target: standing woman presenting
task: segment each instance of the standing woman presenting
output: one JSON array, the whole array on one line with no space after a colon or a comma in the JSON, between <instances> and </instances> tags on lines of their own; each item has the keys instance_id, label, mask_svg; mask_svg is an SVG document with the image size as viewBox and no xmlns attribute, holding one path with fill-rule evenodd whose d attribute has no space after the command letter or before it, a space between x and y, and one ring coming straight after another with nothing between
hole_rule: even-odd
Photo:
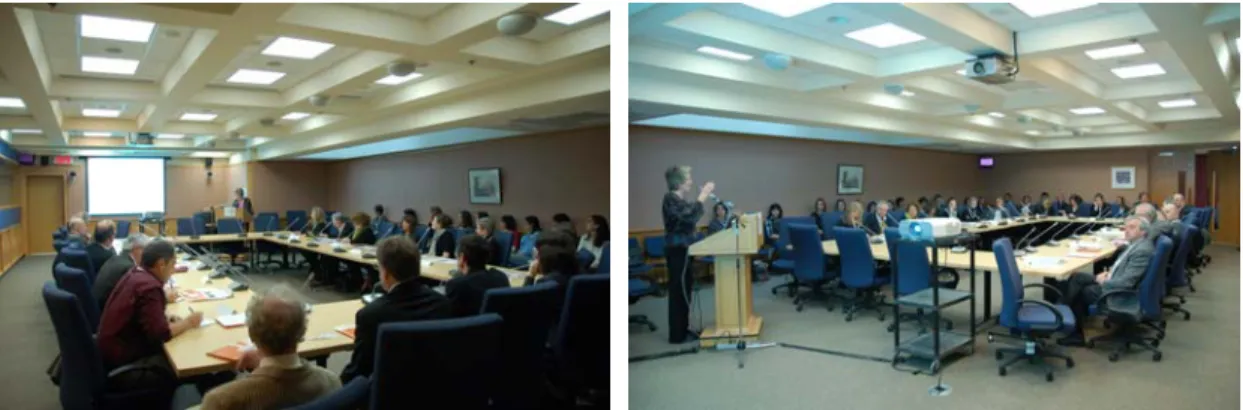
<instances>
[{"instance_id":1,"label":"standing woman presenting","mask_svg":"<svg viewBox=\"0 0 1243 410\"><path fill-rule=\"evenodd\" d=\"M714 182L708 182L703 185L695 199L690 197L693 183L690 166L673 166L666 171L665 175L668 191L662 202L662 215L664 224L666 244L665 250L669 279L669 317L669 343L683 343L693 334L689 332L689 314L690 294L693 289L692 276L687 268L690 264L688 253L688 248L694 238L697 222L704 214L704 202L708 200L714 189Z\"/></svg>"},{"instance_id":2,"label":"standing woman presenting","mask_svg":"<svg viewBox=\"0 0 1243 410\"><path fill-rule=\"evenodd\" d=\"M250 223L254 215L253 207L250 198L246 197L243 188L237 188L235 191L235 198L233 202L232 207L236 209L236 217L243 222L243 231L249 231L250 227Z\"/></svg>"}]
</instances>

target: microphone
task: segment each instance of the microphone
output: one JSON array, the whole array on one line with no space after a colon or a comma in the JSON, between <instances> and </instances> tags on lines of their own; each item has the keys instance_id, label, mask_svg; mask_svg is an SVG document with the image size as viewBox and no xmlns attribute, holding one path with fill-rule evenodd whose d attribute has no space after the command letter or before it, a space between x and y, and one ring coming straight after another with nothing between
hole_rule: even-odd
<instances>
[{"instance_id":1,"label":"microphone","mask_svg":"<svg viewBox=\"0 0 1243 410\"><path fill-rule=\"evenodd\" d=\"M1056 239L1057 235L1064 231L1067 228L1074 224L1067 223L1065 226L1057 231L1052 235L1051 234L1050 240L1045 242L1045 246L1057 246L1061 243Z\"/></svg>"},{"instance_id":2,"label":"microphone","mask_svg":"<svg viewBox=\"0 0 1243 410\"><path fill-rule=\"evenodd\" d=\"M1033 230L1029 232L1028 236L1024 237L1027 241L1025 246L1023 238L1019 241L1016 247L1016 255L1023 256L1018 253L1023 251L1023 255L1036 252L1037 248L1031 245L1046 232L1056 227L1061 222L1056 222L1042 230ZM1033 236L1030 234L1040 232Z\"/></svg>"},{"instance_id":3,"label":"microphone","mask_svg":"<svg viewBox=\"0 0 1243 410\"><path fill-rule=\"evenodd\" d=\"M262 236L269 237L273 236L275 234L271 231L276 227L273 226L276 222L278 218L271 218L265 229L265 230L262 235Z\"/></svg>"},{"instance_id":4,"label":"microphone","mask_svg":"<svg viewBox=\"0 0 1243 410\"><path fill-rule=\"evenodd\" d=\"M1089 222L1080 227L1075 229L1073 233L1072 237L1077 238L1082 234L1086 233L1092 229L1090 228L1098 223L1094 221L1089 221Z\"/></svg>"},{"instance_id":5,"label":"microphone","mask_svg":"<svg viewBox=\"0 0 1243 410\"><path fill-rule=\"evenodd\" d=\"M197 219L192 216L190 221L191 231L190 239L195 240L195 239L199 239L199 233L198 233L196 228L197 224Z\"/></svg>"},{"instance_id":6,"label":"microphone","mask_svg":"<svg viewBox=\"0 0 1243 410\"><path fill-rule=\"evenodd\" d=\"M301 219L300 217L293 219L293 222L290 222L287 226L287 228L291 228L297 224L298 221L299 223ZM289 236L289 234L282 234L277 236L279 237L277 238L283 239L287 239ZM292 233L292 229L289 229L289 232Z\"/></svg>"}]
</instances>

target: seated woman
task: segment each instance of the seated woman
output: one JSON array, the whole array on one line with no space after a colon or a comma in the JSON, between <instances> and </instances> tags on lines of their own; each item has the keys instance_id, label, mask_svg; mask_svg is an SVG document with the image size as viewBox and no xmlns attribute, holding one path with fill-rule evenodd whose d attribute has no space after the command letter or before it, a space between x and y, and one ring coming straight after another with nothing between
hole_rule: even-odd
<instances>
[{"instance_id":1,"label":"seated woman","mask_svg":"<svg viewBox=\"0 0 1243 410\"><path fill-rule=\"evenodd\" d=\"M779 238L779 230L778 221L783 218L783 209L778 203L774 203L769 206L767 216L764 222L764 247L773 248ZM775 257L774 253L769 257Z\"/></svg>"},{"instance_id":2,"label":"seated woman","mask_svg":"<svg viewBox=\"0 0 1243 410\"><path fill-rule=\"evenodd\" d=\"M847 202L840 198L835 201L834 207L834 211L843 213L847 212L848 208Z\"/></svg>"},{"instance_id":3,"label":"seated woman","mask_svg":"<svg viewBox=\"0 0 1243 410\"><path fill-rule=\"evenodd\" d=\"M521 239L515 253L510 256L511 266L519 267L528 265L534 258L535 243L540 237L542 230L539 218L534 215L528 215L524 219L528 227L527 232Z\"/></svg>"},{"instance_id":4,"label":"seated woman","mask_svg":"<svg viewBox=\"0 0 1243 410\"><path fill-rule=\"evenodd\" d=\"M952 218L958 218L958 203L956 197L949 197L946 201L945 207L938 209L937 217Z\"/></svg>"},{"instance_id":5,"label":"seated woman","mask_svg":"<svg viewBox=\"0 0 1243 410\"><path fill-rule=\"evenodd\" d=\"M469 211L464 210L460 212L460 217L457 228L467 230L473 231L475 228L475 220L473 216Z\"/></svg>"},{"instance_id":6,"label":"seated woman","mask_svg":"<svg viewBox=\"0 0 1243 410\"><path fill-rule=\"evenodd\" d=\"M586 250L594 256L593 260L589 266L589 270L593 272L598 271L600 259L602 255L603 247L609 243L609 226L607 220L601 215L596 214L590 217L586 226L586 234L582 236L577 248L579 251Z\"/></svg>"},{"instance_id":7,"label":"seated woman","mask_svg":"<svg viewBox=\"0 0 1243 410\"><path fill-rule=\"evenodd\" d=\"M1116 200L1115 206L1117 211L1114 216L1120 217L1122 216L1129 215L1131 211L1131 207L1126 204L1126 199L1122 196L1118 196Z\"/></svg>"},{"instance_id":8,"label":"seated woman","mask_svg":"<svg viewBox=\"0 0 1243 410\"><path fill-rule=\"evenodd\" d=\"M1111 207L1105 202L1105 197L1100 193L1096 193L1093 198L1093 203L1091 209L1091 216L1096 217L1103 217L1110 216Z\"/></svg>"},{"instance_id":9,"label":"seated woman","mask_svg":"<svg viewBox=\"0 0 1243 410\"><path fill-rule=\"evenodd\" d=\"M837 227L857 228L862 228L863 224L863 207L861 203L856 201L849 204L848 211L842 214L842 218L838 222Z\"/></svg>"},{"instance_id":10,"label":"seated woman","mask_svg":"<svg viewBox=\"0 0 1243 410\"><path fill-rule=\"evenodd\" d=\"M972 196L968 197L966 207L959 212L958 220L959 219L964 222L977 222L981 220L982 216L979 208L978 199Z\"/></svg>"},{"instance_id":11,"label":"seated woman","mask_svg":"<svg viewBox=\"0 0 1243 410\"><path fill-rule=\"evenodd\" d=\"M422 238L418 237L415 227L419 225L415 216L409 214L405 214L400 222L400 228L403 236L405 236L416 244L420 243Z\"/></svg>"},{"instance_id":12,"label":"seated woman","mask_svg":"<svg viewBox=\"0 0 1243 410\"><path fill-rule=\"evenodd\" d=\"M922 213L918 203L911 203L906 205L906 210L904 214L904 219L918 219L922 217Z\"/></svg>"},{"instance_id":13,"label":"seated woman","mask_svg":"<svg viewBox=\"0 0 1243 410\"><path fill-rule=\"evenodd\" d=\"M823 234L824 227L822 225L821 216L829 212L828 208L827 201L822 198L817 198L814 203L813 210L811 215L819 233Z\"/></svg>"},{"instance_id":14,"label":"seated woman","mask_svg":"<svg viewBox=\"0 0 1243 410\"><path fill-rule=\"evenodd\" d=\"M477 220L474 233L482 238L486 241L488 253L487 264L492 265L502 265L500 244L497 243L494 236L495 226L490 217L484 217Z\"/></svg>"},{"instance_id":15,"label":"seated woman","mask_svg":"<svg viewBox=\"0 0 1243 410\"><path fill-rule=\"evenodd\" d=\"M429 255L437 257L454 258L455 243L453 234L447 228L452 225L452 221L447 215L439 214L432 218L430 234L426 236L420 245L420 253L424 255Z\"/></svg>"},{"instance_id":16,"label":"seated woman","mask_svg":"<svg viewBox=\"0 0 1243 410\"><path fill-rule=\"evenodd\" d=\"M348 274L339 285L346 291L360 282L359 292L365 294L371 292L373 284L378 282L378 272L370 266L365 267L355 262L343 261L347 267ZM351 220L356 228L351 236L342 240L342 242L355 246L375 245L377 237L372 227L370 215L360 212L355 214Z\"/></svg>"},{"instance_id":17,"label":"seated woman","mask_svg":"<svg viewBox=\"0 0 1243 410\"><path fill-rule=\"evenodd\" d=\"M501 217L501 229L505 232L510 233L512 239L509 245L511 252L518 248L522 234L518 229L517 222L514 216L506 214Z\"/></svg>"},{"instance_id":18,"label":"seated woman","mask_svg":"<svg viewBox=\"0 0 1243 410\"><path fill-rule=\"evenodd\" d=\"M307 221L300 232L305 237L305 241L311 241L321 233L327 229L328 225L323 208L316 206L310 210ZM300 253L309 265L309 273L313 281L317 284L323 284L323 273L319 253L305 250L301 250Z\"/></svg>"}]
</instances>

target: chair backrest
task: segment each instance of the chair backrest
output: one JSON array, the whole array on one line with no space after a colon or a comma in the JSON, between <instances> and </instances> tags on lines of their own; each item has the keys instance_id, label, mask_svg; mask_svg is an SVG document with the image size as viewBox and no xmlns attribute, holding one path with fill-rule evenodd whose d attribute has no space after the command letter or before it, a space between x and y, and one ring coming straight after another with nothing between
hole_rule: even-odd
<instances>
[{"instance_id":1,"label":"chair backrest","mask_svg":"<svg viewBox=\"0 0 1243 410\"><path fill-rule=\"evenodd\" d=\"M417 238L424 238L424 235L426 235L429 228L425 225L420 224L415 227L414 230L415 233Z\"/></svg>"},{"instance_id":2,"label":"chair backrest","mask_svg":"<svg viewBox=\"0 0 1243 410\"><path fill-rule=\"evenodd\" d=\"M65 248L68 244L68 240L58 239L57 240L53 240L53 246L56 252L59 254L63 248Z\"/></svg>"},{"instance_id":3,"label":"chair backrest","mask_svg":"<svg viewBox=\"0 0 1243 410\"><path fill-rule=\"evenodd\" d=\"M500 380L506 381L499 385L498 403L501 408L532 408L544 381L543 353L552 327L557 315L556 308L561 292L556 282L549 281L532 286L488 289L484 294L480 314L498 313L503 319L501 327Z\"/></svg>"},{"instance_id":4,"label":"chair backrest","mask_svg":"<svg viewBox=\"0 0 1243 410\"><path fill-rule=\"evenodd\" d=\"M528 258L533 257L535 244L540 236L539 232L529 233L522 236L519 240L519 244L517 252L518 254ZM637 240L632 237L629 241L635 246L631 249L632 253L637 249Z\"/></svg>"},{"instance_id":5,"label":"chair backrest","mask_svg":"<svg viewBox=\"0 0 1243 410\"><path fill-rule=\"evenodd\" d=\"M590 388L605 388L609 383L609 370L608 355L601 354L600 346L607 345L609 338L609 320L602 320L609 315L609 274L579 274L570 279L552 345L555 359L568 377L576 384Z\"/></svg>"},{"instance_id":6,"label":"chair backrest","mask_svg":"<svg viewBox=\"0 0 1243 410\"><path fill-rule=\"evenodd\" d=\"M513 233L506 231L498 230L493 233L492 241L496 244L496 247L499 251L500 255L495 259L499 261L500 265L505 266L509 265L513 241Z\"/></svg>"},{"instance_id":7,"label":"chair backrest","mask_svg":"<svg viewBox=\"0 0 1243 410\"><path fill-rule=\"evenodd\" d=\"M598 264L597 273L610 273L611 271L609 264L611 259L610 252L610 243L606 242L603 247L599 263Z\"/></svg>"},{"instance_id":8,"label":"chair backrest","mask_svg":"<svg viewBox=\"0 0 1243 410\"><path fill-rule=\"evenodd\" d=\"M900 230L896 227L891 227L883 230L882 233L886 246L889 257L891 271L896 271L896 263L898 263L897 250L896 246L900 238Z\"/></svg>"},{"instance_id":9,"label":"chair backrest","mask_svg":"<svg viewBox=\"0 0 1243 410\"><path fill-rule=\"evenodd\" d=\"M665 258L665 238L661 235L655 235L653 236L648 236L643 238L643 249L649 258Z\"/></svg>"},{"instance_id":10,"label":"chair backrest","mask_svg":"<svg viewBox=\"0 0 1243 410\"><path fill-rule=\"evenodd\" d=\"M1156 247L1154 257L1150 259L1150 263L1140 284L1139 297L1140 308L1143 315L1149 317L1156 317L1162 315L1162 298L1164 297L1165 279L1164 273L1172 252L1173 242L1169 237L1159 236L1156 241Z\"/></svg>"},{"instance_id":11,"label":"chair backrest","mask_svg":"<svg viewBox=\"0 0 1243 410\"><path fill-rule=\"evenodd\" d=\"M127 238L130 232L131 221L127 220L116 220L116 238L123 239Z\"/></svg>"},{"instance_id":12,"label":"chair backrest","mask_svg":"<svg viewBox=\"0 0 1243 410\"><path fill-rule=\"evenodd\" d=\"M52 236L53 240L62 240L66 238L67 234L65 231L61 231L59 230L54 232L53 232Z\"/></svg>"},{"instance_id":13,"label":"chair backrest","mask_svg":"<svg viewBox=\"0 0 1243 410\"><path fill-rule=\"evenodd\" d=\"M1172 255L1168 263L1167 282L1168 286L1178 287L1187 285L1188 281L1186 271L1188 263L1188 259L1192 246L1191 237L1197 233L1197 228L1186 224L1180 224L1178 236L1179 243L1173 248Z\"/></svg>"},{"instance_id":14,"label":"chair backrest","mask_svg":"<svg viewBox=\"0 0 1243 410\"><path fill-rule=\"evenodd\" d=\"M889 218L886 221L887 225L892 225L896 223L893 221L901 221L906 219L905 214L905 210L891 209L888 214Z\"/></svg>"},{"instance_id":15,"label":"chair backrest","mask_svg":"<svg viewBox=\"0 0 1243 410\"><path fill-rule=\"evenodd\" d=\"M1076 216L1081 217L1089 217L1093 216L1091 206L1090 204L1081 203L1075 213Z\"/></svg>"},{"instance_id":16,"label":"chair backrest","mask_svg":"<svg viewBox=\"0 0 1243 410\"><path fill-rule=\"evenodd\" d=\"M1010 238L1000 238L993 242L993 250L997 264L1002 286L1002 307L998 322L1004 327L1013 328L1018 328L1018 318L1019 302L1023 297L1022 282Z\"/></svg>"},{"instance_id":17,"label":"chair backrest","mask_svg":"<svg viewBox=\"0 0 1243 410\"><path fill-rule=\"evenodd\" d=\"M888 236L889 232L885 232L887 241L895 241L896 253L891 254L891 267L896 263L895 286L895 293L900 296L914 293L930 287L930 279L933 275L931 265L929 261L927 245L916 241L903 241L899 238L890 239Z\"/></svg>"},{"instance_id":18,"label":"chair backrest","mask_svg":"<svg viewBox=\"0 0 1243 410\"><path fill-rule=\"evenodd\" d=\"M820 214L820 225L822 228L822 240L830 240L834 239L834 233L833 229L841 219L843 213L839 211L831 211Z\"/></svg>"},{"instance_id":19,"label":"chair backrest","mask_svg":"<svg viewBox=\"0 0 1243 410\"><path fill-rule=\"evenodd\" d=\"M240 223L240 220L236 218L227 217L218 219L216 224L217 232L221 234L234 234L241 233L243 227Z\"/></svg>"},{"instance_id":20,"label":"chair backrest","mask_svg":"<svg viewBox=\"0 0 1243 410\"><path fill-rule=\"evenodd\" d=\"M66 246L61 251L62 259L67 266L79 269L87 273L87 277L92 285L94 282L94 277L91 276L90 272L98 272L94 269L93 264L84 248L70 246Z\"/></svg>"},{"instance_id":21,"label":"chair backrest","mask_svg":"<svg viewBox=\"0 0 1243 410\"><path fill-rule=\"evenodd\" d=\"M307 225L309 217L308 211L302 210L286 210L286 222L288 225L285 230L295 232L301 231Z\"/></svg>"},{"instance_id":22,"label":"chair backrest","mask_svg":"<svg viewBox=\"0 0 1243 410\"><path fill-rule=\"evenodd\" d=\"M197 234L201 235L205 232L199 231L196 232L193 226L193 218L176 218L176 230L177 234L183 236L187 236Z\"/></svg>"},{"instance_id":23,"label":"chair backrest","mask_svg":"<svg viewBox=\"0 0 1243 410\"><path fill-rule=\"evenodd\" d=\"M585 272L589 271L589 267L595 261L595 256L591 252L584 249L579 249L576 254L576 258L579 264L580 272Z\"/></svg>"},{"instance_id":24,"label":"chair backrest","mask_svg":"<svg viewBox=\"0 0 1243 410\"><path fill-rule=\"evenodd\" d=\"M370 393L371 385L370 379L366 376L358 376L353 379L347 384L340 389L326 396L321 397L311 402L305 403L287 410L330 410L351 409L363 407Z\"/></svg>"},{"instance_id":25,"label":"chair backrest","mask_svg":"<svg viewBox=\"0 0 1243 410\"><path fill-rule=\"evenodd\" d=\"M875 280L876 266L866 232L860 228L853 228L835 227L835 236L840 255L841 263L841 282L849 288L859 288L871 286Z\"/></svg>"},{"instance_id":26,"label":"chair backrest","mask_svg":"<svg viewBox=\"0 0 1243 410\"><path fill-rule=\"evenodd\" d=\"M273 212L261 212L256 215L253 222L251 230L255 232L274 232L280 230L279 214Z\"/></svg>"},{"instance_id":27,"label":"chair backrest","mask_svg":"<svg viewBox=\"0 0 1243 410\"><path fill-rule=\"evenodd\" d=\"M788 249L791 244L789 226L796 225L810 226L814 229L816 227L814 218L807 216L793 216L791 217L785 217L779 220L777 228L779 237L775 244L777 250L777 254L780 259L793 260L793 254Z\"/></svg>"},{"instance_id":28,"label":"chair backrest","mask_svg":"<svg viewBox=\"0 0 1243 410\"><path fill-rule=\"evenodd\" d=\"M60 401L64 409L88 409L95 408L95 401L105 390L105 372L101 356L80 303L73 294L60 289L50 280L43 284L42 294L55 330L60 354Z\"/></svg>"},{"instance_id":29,"label":"chair backrest","mask_svg":"<svg viewBox=\"0 0 1243 410\"><path fill-rule=\"evenodd\" d=\"M414 408L427 402L428 398L435 398L435 402L448 408L486 408L491 398L495 397L498 381L496 369L501 366L502 318L495 313L463 318L383 323L379 325L370 399L371 409Z\"/></svg>"},{"instance_id":30,"label":"chair backrest","mask_svg":"<svg viewBox=\"0 0 1243 410\"><path fill-rule=\"evenodd\" d=\"M824 252L821 240L815 226L800 224L791 224L788 228L791 243L794 248L791 257L794 263L793 275L800 281L807 282L823 281L827 275Z\"/></svg>"},{"instance_id":31,"label":"chair backrest","mask_svg":"<svg viewBox=\"0 0 1243 410\"><path fill-rule=\"evenodd\" d=\"M1006 202L1005 207L1008 213L1011 218L1017 217L1021 215L1019 209L1015 206L1013 202Z\"/></svg>"},{"instance_id":32,"label":"chair backrest","mask_svg":"<svg viewBox=\"0 0 1243 410\"><path fill-rule=\"evenodd\" d=\"M100 316L98 303L91 292L92 285L85 271L68 266L62 262L54 266L53 275L58 287L73 294L82 305L81 307L90 330L95 333L98 329Z\"/></svg>"}]
</instances>

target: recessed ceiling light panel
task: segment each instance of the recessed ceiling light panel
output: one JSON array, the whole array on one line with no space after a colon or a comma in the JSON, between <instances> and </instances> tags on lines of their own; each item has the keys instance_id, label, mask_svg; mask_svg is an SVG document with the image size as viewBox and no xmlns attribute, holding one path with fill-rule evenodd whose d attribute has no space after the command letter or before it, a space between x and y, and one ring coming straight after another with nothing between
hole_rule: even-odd
<instances>
[{"instance_id":1,"label":"recessed ceiling light panel","mask_svg":"<svg viewBox=\"0 0 1243 410\"><path fill-rule=\"evenodd\" d=\"M1085 51L1085 54L1090 58L1094 60L1099 60L1141 54L1145 52L1144 48L1138 44L1126 44L1126 45L1089 50Z\"/></svg>"},{"instance_id":2,"label":"recessed ceiling light panel","mask_svg":"<svg viewBox=\"0 0 1243 410\"><path fill-rule=\"evenodd\" d=\"M85 72L90 72L125 75L133 75L136 71L139 64L138 60L103 57L85 56L81 56L81 70Z\"/></svg>"},{"instance_id":3,"label":"recessed ceiling light panel","mask_svg":"<svg viewBox=\"0 0 1243 410\"><path fill-rule=\"evenodd\" d=\"M748 61L754 58L753 56L746 54L709 46L702 46L697 49L697 52L740 61Z\"/></svg>"},{"instance_id":4,"label":"recessed ceiling light panel","mask_svg":"<svg viewBox=\"0 0 1243 410\"><path fill-rule=\"evenodd\" d=\"M179 120L188 121L210 121L214 120L217 116L217 114L211 113L183 113Z\"/></svg>"},{"instance_id":5,"label":"recessed ceiling light panel","mask_svg":"<svg viewBox=\"0 0 1243 410\"><path fill-rule=\"evenodd\" d=\"M25 108L24 102L20 98L8 97L0 97L0 107L11 108Z\"/></svg>"},{"instance_id":6,"label":"recessed ceiling light panel","mask_svg":"<svg viewBox=\"0 0 1243 410\"><path fill-rule=\"evenodd\" d=\"M1139 78L1166 74L1166 72L1161 65L1154 63L1150 63L1148 64L1144 64L1110 69L1114 74L1120 78L1125 79Z\"/></svg>"},{"instance_id":7,"label":"recessed ceiling light panel","mask_svg":"<svg viewBox=\"0 0 1243 410\"><path fill-rule=\"evenodd\" d=\"M1083 107L1070 109L1069 111L1074 114L1079 115L1091 115L1102 114L1106 111L1100 107L1096 107Z\"/></svg>"},{"instance_id":8,"label":"recessed ceiling light panel","mask_svg":"<svg viewBox=\"0 0 1243 410\"><path fill-rule=\"evenodd\" d=\"M86 15L82 15L79 20L80 26L80 35L84 37L142 43L148 42L156 24L150 22L115 18Z\"/></svg>"},{"instance_id":9,"label":"recessed ceiling light panel","mask_svg":"<svg viewBox=\"0 0 1243 410\"><path fill-rule=\"evenodd\" d=\"M264 55L284 57L299 59L313 59L334 47L333 44L301 39L286 37L279 37L260 53Z\"/></svg>"},{"instance_id":10,"label":"recessed ceiling light panel","mask_svg":"<svg viewBox=\"0 0 1243 410\"><path fill-rule=\"evenodd\" d=\"M1184 98L1186 99L1181 99L1162 101L1158 102L1158 105L1163 108L1177 108L1192 107L1197 105L1196 99L1190 98Z\"/></svg>"},{"instance_id":11,"label":"recessed ceiling light panel","mask_svg":"<svg viewBox=\"0 0 1243 410\"><path fill-rule=\"evenodd\" d=\"M309 116L309 113L299 112L291 112L282 117L283 120L288 120L295 121L303 119Z\"/></svg>"},{"instance_id":12,"label":"recessed ceiling light panel","mask_svg":"<svg viewBox=\"0 0 1243 410\"><path fill-rule=\"evenodd\" d=\"M922 41L925 37L892 23L885 23L879 25L847 33L845 35L850 38L878 48L887 48Z\"/></svg>"},{"instance_id":13,"label":"recessed ceiling light panel","mask_svg":"<svg viewBox=\"0 0 1243 410\"><path fill-rule=\"evenodd\" d=\"M1083 2L1068 0L1057 0L1053 1L1045 0L1043 1L1032 1L1012 2L1011 5L1030 17L1037 18L1084 8L1098 4L1094 2Z\"/></svg>"},{"instance_id":14,"label":"recessed ceiling light panel","mask_svg":"<svg viewBox=\"0 0 1243 410\"><path fill-rule=\"evenodd\" d=\"M281 78L285 76L285 73L279 72L261 70L245 69L240 69L225 81L232 83L264 85L269 85L277 81Z\"/></svg>"},{"instance_id":15,"label":"recessed ceiling light panel","mask_svg":"<svg viewBox=\"0 0 1243 410\"><path fill-rule=\"evenodd\" d=\"M87 108L81 110L83 116L94 117L114 118L119 117L121 111L112 109L95 109Z\"/></svg>"},{"instance_id":16,"label":"recessed ceiling light panel","mask_svg":"<svg viewBox=\"0 0 1243 410\"><path fill-rule=\"evenodd\" d=\"M593 2L591 3L581 3L564 9L545 17L546 20L565 25L573 25L591 18L608 12L611 6L610 2Z\"/></svg>"},{"instance_id":17,"label":"recessed ceiling light panel","mask_svg":"<svg viewBox=\"0 0 1243 410\"><path fill-rule=\"evenodd\" d=\"M405 76L400 76L390 75L380 79L375 82L376 84L389 85L398 85L423 76L423 74L419 73L412 73Z\"/></svg>"},{"instance_id":18,"label":"recessed ceiling light panel","mask_svg":"<svg viewBox=\"0 0 1243 410\"><path fill-rule=\"evenodd\" d=\"M785 1L771 1L767 2L742 2L746 6L763 11L785 18L796 16L829 4L829 2L807 2Z\"/></svg>"}]
</instances>

